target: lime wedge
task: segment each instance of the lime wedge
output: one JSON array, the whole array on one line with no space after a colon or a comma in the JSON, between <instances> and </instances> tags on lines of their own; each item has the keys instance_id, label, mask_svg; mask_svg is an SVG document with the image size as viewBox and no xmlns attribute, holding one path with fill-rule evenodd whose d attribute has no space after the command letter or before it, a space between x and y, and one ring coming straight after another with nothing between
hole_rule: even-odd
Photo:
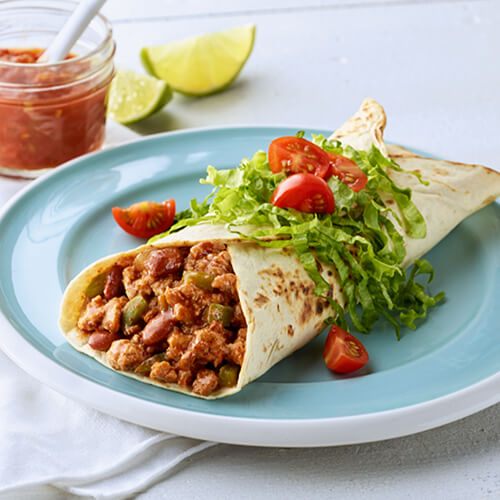
<instances>
[{"instance_id":1,"label":"lime wedge","mask_svg":"<svg viewBox=\"0 0 500 500\"><path fill-rule=\"evenodd\" d=\"M172 97L172 92L170 86L164 81L145 74L141 74L131 70L119 69L116 74L111 83L108 92L108 96L107 113L109 117L118 122L124 124L129 124L145 118L160 110L169 102Z\"/></svg>"},{"instance_id":2,"label":"lime wedge","mask_svg":"<svg viewBox=\"0 0 500 500\"><path fill-rule=\"evenodd\" d=\"M169 83L174 90L187 95L196 96L203 96L217 92L228 86L238 75L252 51L255 35L255 25L246 25L224 31L206 34L178 41L171 42L160 46L144 47L141 51L141 59L144 66L149 73Z\"/></svg>"}]
</instances>

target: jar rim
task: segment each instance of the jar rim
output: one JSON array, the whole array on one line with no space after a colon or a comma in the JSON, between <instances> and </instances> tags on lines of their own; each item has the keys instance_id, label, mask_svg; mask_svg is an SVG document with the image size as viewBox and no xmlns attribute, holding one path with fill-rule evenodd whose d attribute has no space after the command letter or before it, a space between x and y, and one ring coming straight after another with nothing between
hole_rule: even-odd
<instances>
[{"instance_id":1,"label":"jar rim","mask_svg":"<svg viewBox=\"0 0 500 500\"><path fill-rule=\"evenodd\" d=\"M83 55L78 55L69 59L65 59L61 61L40 63L19 63L8 61L0 61L0 67L11 68L39 69L48 70L59 68L72 64L84 61L93 57L106 49L106 47L112 40L112 36L113 32L111 22L103 15L99 12L93 19L97 18L102 22L106 34L103 40L89 52ZM65 8L45 6L41 3L37 4L34 0L33 5L26 5L25 0L11 0L3 3L4 11L14 8L17 10L26 10L36 8L44 12L65 13L71 14L71 10L63 9ZM72 0L62 0L63 3L77 7L78 3ZM16 3L22 4L22 6L16 7Z\"/></svg>"}]
</instances>

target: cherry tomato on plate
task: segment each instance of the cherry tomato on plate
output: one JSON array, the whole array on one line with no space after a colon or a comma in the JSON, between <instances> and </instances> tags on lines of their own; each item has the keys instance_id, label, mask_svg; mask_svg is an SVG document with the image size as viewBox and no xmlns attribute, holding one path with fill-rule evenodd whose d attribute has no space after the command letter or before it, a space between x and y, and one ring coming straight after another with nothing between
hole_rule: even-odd
<instances>
[{"instance_id":1,"label":"cherry tomato on plate","mask_svg":"<svg viewBox=\"0 0 500 500\"><path fill-rule=\"evenodd\" d=\"M329 159L329 163L330 169L327 178L333 175L339 178L343 183L347 185L356 192L358 192L366 186L367 182L367 176L355 162L348 158L331 152L327 152Z\"/></svg>"},{"instance_id":2,"label":"cherry tomato on plate","mask_svg":"<svg viewBox=\"0 0 500 500\"><path fill-rule=\"evenodd\" d=\"M369 356L365 348L360 341L338 326L333 325L330 330L324 348L323 357L327 367L336 372L341 373L348 373L359 369L365 365L369 360Z\"/></svg>"},{"instance_id":3,"label":"cherry tomato on plate","mask_svg":"<svg viewBox=\"0 0 500 500\"><path fill-rule=\"evenodd\" d=\"M121 228L128 233L139 238L148 238L165 231L169 229L174 219L176 209L175 204L175 200L169 199L162 203L151 202L147 201L136 203L127 208L113 207L112 212L114 219Z\"/></svg>"},{"instance_id":4,"label":"cherry tomato on plate","mask_svg":"<svg viewBox=\"0 0 500 500\"><path fill-rule=\"evenodd\" d=\"M335 204L333 193L325 180L312 174L306 173L292 175L283 180L276 188L271 198L271 203L276 206L283 208L293 208L300 211L309 213L318 212L325 212L330 214L334 212Z\"/></svg>"},{"instance_id":5,"label":"cherry tomato on plate","mask_svg":"<svg viewBox=\"0 0 500 500\"><path fill-rule=\"evenodd\" d=\"M275 139L271 142L268 152L268 159L270 168L272 172L277 173L282 171L289 175L299 173L309 173L326 179L330 169L328 155L323 149L306 139L292 136L286 136Z\"/></svg>"}]
</instances>

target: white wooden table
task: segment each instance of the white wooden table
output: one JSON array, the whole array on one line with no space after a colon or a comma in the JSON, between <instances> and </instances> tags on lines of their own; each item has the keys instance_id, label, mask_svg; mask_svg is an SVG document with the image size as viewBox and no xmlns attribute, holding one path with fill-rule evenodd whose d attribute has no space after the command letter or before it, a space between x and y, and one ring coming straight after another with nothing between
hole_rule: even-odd
<instances>
[{"instance_id":1,"label":"white wooden table","mask_svg":"<svg viewBox=\"0 0 500 500\"><path fill-rule=\"evenodd\" d=\"M484 164L500 170L500 67L497 56L500 45L500 2L493 0L462 1L458 0L253 0L206 2L201 0L167 1L109 0L103 11L112 22L118 47L116 58L117 65L142 71L138 55L141 47L252 22L258 26L254 51L237 81L223 93L198 100L177 96L162 112L130 128L108 124L108 146L156 132L209 125L240 124L279 124L334 129L356 109L364 97L370 96L384 104L389 119L386 137L390 140L415 147L448 159ZM399 439L370 444L319 449L265 449L221 445L201 455L139 498L283 498L394 499L447 498L457 499L500 498L500 404L442 428ZM0 205L25 183L0 180Z\"/></svg>"}]
</instances>

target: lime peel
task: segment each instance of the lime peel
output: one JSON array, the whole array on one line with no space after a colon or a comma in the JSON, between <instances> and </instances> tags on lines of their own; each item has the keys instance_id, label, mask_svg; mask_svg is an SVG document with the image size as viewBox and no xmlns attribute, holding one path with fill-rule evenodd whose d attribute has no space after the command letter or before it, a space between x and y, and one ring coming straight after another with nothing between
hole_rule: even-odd
<instances>
[{"instance_id":1,"label":"lime peel","mask_svg":"<svg viewBox=\"0 0 500 500\"><path fill-rule=\"evenodd\" d=\"M210 33L177 41L170 42L159 46L145 47L141 50L141 61L146 70L151 74L169 83L174 90L186 95L195 96L205 96L221 91L231 84L241 71L252 51L255 37L255 25L250 24L214 33Z\"/></svg>"}]
</instances>

